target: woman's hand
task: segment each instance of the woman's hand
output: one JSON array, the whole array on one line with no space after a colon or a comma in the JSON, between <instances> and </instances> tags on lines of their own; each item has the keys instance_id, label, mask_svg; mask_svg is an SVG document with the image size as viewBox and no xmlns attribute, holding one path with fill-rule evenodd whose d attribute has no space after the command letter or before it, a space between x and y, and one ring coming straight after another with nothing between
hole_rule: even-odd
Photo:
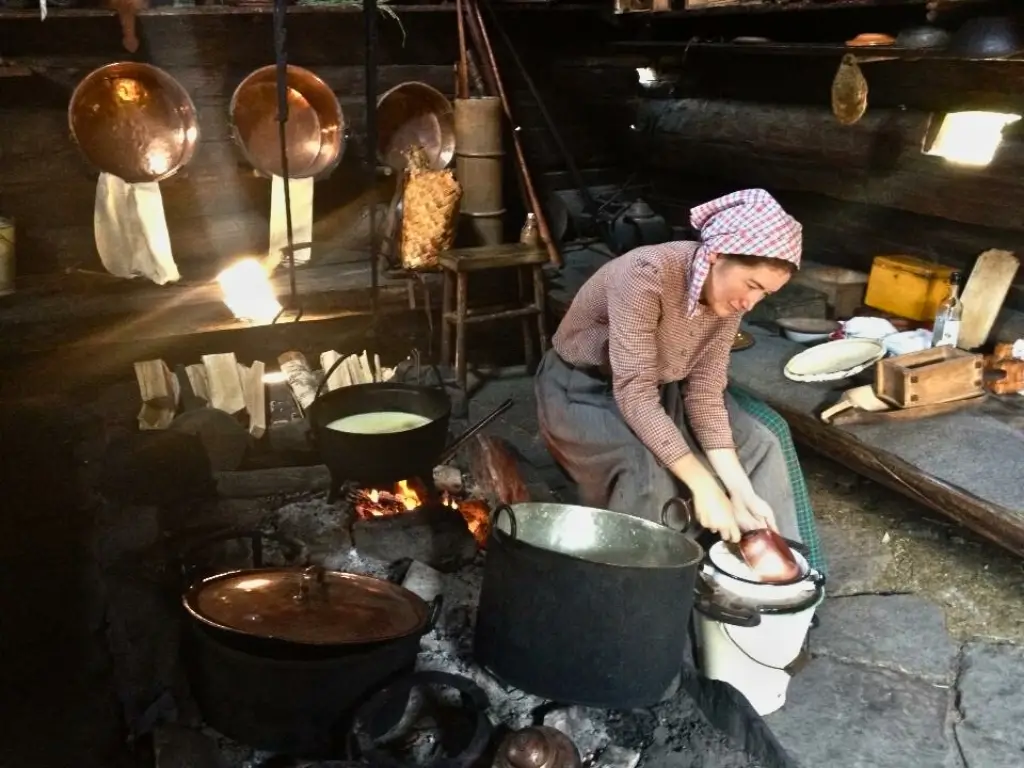
<instances>
[{"instance_id":1,"label":"woman's hand","mask_svg":"<svg viewBox=\"0 0 1024 768\"><path fill-rule=\"evenodd\" d=\"M778 530L773 511L768 503L751 491L747 495L734 497L732 501L736 521L742 532L768 528L778 533Z\"/></svg>"},{"instance_id":2,"label":"woman's hand","mask_svg":"<svg viewBox=\"0 0 1024 768\"><path fill-rule=\"evenodd\" d=\"M694 492L693 497L695 511L698 521L703 528L715 532L724 540L730 542L738 542L741 534L741 529L736 516L734 504L716 482L712 483Z\"/></svg>"}]
</instances>

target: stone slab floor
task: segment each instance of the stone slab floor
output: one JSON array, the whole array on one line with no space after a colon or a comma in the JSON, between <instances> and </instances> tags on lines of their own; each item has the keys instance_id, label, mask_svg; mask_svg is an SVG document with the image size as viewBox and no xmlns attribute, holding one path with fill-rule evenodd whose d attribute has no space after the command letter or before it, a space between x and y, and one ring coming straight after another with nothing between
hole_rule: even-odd
<instances>
[{"instance_id":1,"label":"stone slab floor","mask_svg":"<svg viewBox=\"0 0 1024 768\"><path fill-rule=\"evenodd\" d=\"M801 454L829 563L829 596L820 610L821 626L811 632L812 661L794 678L785 708L767 719L778 737L799 763L809 768L1019 768L1024 765L1024 563L907 499L823 458L805 452ZM546 451L538 434L531 382L521 371L506 370L492 378L484 376L470 404L470 418L479 418L509 396L516 404L490 432L508 439L559 500L573 501L573 491Z\"/></svg>"}]
</instances>

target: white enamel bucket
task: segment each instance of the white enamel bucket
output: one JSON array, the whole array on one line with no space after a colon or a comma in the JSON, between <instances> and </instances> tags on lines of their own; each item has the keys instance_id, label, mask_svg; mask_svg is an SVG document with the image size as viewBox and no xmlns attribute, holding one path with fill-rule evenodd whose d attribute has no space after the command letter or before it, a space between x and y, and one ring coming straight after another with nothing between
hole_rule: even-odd
<instances>
[{"instance_id":1,"label":"white enamel bucket","mask_svg":"<svg viewBox=\"0 0 1024 768\"><path fill-rule=\"evenodd\" d=\"M723 541L711 546L700 576L704 590L695 603L698 650L702 673L708 678L728 683L741 692L760 715L770 714L784 706L795 663L801 655L814 612L824 599L824 576L812 568L798 551L793 551L801 567L801 577L786 584L762 584L745 563Z\"/></svg>"}]
</instances>

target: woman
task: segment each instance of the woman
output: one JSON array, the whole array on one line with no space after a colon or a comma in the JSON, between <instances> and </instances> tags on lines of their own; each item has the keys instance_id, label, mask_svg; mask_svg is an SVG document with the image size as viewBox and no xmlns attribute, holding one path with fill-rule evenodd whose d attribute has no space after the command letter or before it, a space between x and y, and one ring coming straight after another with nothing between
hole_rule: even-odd
<instances>
[{"instance_id":1,"label":"woman","mask_svg":"<svg viewBox=\"0 0 1024 768\"><path fill-rule=\"evenodd\" d=\"M742 316L766 296L782 288L800 265L803 228L764 190L737 191L692 209L691 223L700 233L700 242L676 242L638 248L604 265L584 285L569 308L538 371L536 381L540 428L550 451L578 484L582 503L659 521L664 502L678 494L680 482L690 491L699 525L735 542L743 531L767 526L796 541L801 539L786 457L776 436L725 393L730 350Z\"/></svg>"}]
</instances>

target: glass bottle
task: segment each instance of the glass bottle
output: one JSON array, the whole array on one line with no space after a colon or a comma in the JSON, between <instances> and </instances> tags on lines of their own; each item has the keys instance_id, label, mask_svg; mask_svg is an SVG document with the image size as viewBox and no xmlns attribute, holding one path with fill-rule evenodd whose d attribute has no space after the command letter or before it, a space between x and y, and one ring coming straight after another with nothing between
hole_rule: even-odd
<instances>
[{"instance_id":1,"label":"glass bottle","mask_svg":"<svg viewBox=\"0 0 1024 768\"><path fill-rule=\"evenodd\" d=\"M536 247L540 245L540 239L539 230L535 214L529 211L520 233L520 243Z\"/></svg>"},{"instance_id":2,"label":"glass bottle","mask_svg":"<svg viewBox=\"0 0 1024 768\"><path fill-rule=\"evenodd\" d=\"M961 276L959 272L953 272L948 278L949 286L947 296L937 308L933 329L932 342L933 346L958 346L960 327L963 313L963 305L959 297Z\"/></svg>"}]
</instances>

